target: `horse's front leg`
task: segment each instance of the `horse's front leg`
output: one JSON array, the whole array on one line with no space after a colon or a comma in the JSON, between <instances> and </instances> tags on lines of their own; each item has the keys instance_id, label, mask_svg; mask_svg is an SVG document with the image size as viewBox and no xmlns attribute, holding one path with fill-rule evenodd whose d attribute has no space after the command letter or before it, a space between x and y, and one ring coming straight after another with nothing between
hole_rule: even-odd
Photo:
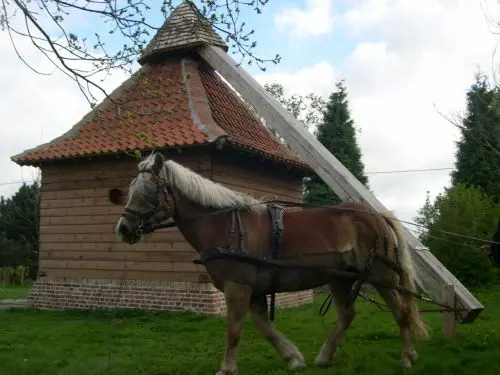
<instances>
[{"instance_id":1,"label":"horse's front leg","mask_svg":"<svg viewBox=\"0 0 500 375\"><path fill-rule=\"evenodd\" d=\"M290 371L302 369L306 367L304 357L295 344L273 327L273 326L268 316L268 307L266 295L254 295L251 300L250 309L251 314L256 327L265 338L274 345L280 356L284 360L288 363L288 367Z\"/></svg>"},{"instance_id":2,"label":"horse's front leg","mask_svg":"<svg viewBox=\"0 0 500 375\"><path fill-rule=\"evenodd\" d=\"M226 350L223 362L217 375L233 375L237 374L237 346L240 338L246 315L249 309L251 292L250 287L232 282L226 282L224 286L224 292L227 311L227 327Z\"/></svg>"}]
</instances>

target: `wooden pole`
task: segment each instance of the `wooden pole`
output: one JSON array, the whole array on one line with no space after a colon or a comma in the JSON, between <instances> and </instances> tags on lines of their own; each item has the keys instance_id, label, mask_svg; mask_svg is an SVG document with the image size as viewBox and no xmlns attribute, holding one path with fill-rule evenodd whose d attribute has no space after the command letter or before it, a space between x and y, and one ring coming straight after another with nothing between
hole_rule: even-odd
<instances>
[{"instance_id":1,"label":"wooden pole","mask_svg":"<svg viewBox=\"0 0 500 375\"><path fill-rule=\"evenodd\" d=\"M444 338L450 340L455 337L456 321L455 317L456 313L455 311L445 311L443 314L443 334ZM456 302L454 286L452 285L445 285L443 288L443 292L442 303L447 306L456 307Z\"/></svg>"},{"instance_id":2,"label":"wooden pole","mask_svg":"<svg viewBox=\"0 0 500 375\"><path fill-rule=\"evenodd\" d=\"M359 202L364 202L379 212L387 210L350 171L349 171L308 131L274 98L251 76L221 48L206 45L198 48L198 53L206 61L250 103L272 128L276 130L299 155L302 159L309 163L314 170L333 191L343 200L348 199ZM417 275L419 286L437 300L441 299L442 285L454 285L457 296L457 304L467 310L456 315L462 323L471 323L480 313L485 308L444 266L414 235L405 228L405 237L411 249Z\"/></svg>"}]
</instances>

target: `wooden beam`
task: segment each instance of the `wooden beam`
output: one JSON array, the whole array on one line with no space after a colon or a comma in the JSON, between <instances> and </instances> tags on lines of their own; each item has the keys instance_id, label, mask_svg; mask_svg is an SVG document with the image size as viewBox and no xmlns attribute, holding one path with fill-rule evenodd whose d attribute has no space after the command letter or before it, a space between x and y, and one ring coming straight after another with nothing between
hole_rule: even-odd
<instances>
[{"instance_id":1,"label":"wooden beam","mask_svg":"<svg viewBox=\"0 0 500 375\"><path fill-rule=\"evenodd\" d=\"M443 313L443 335L445 339L450 340L455 337L455 331L456 327L455 326L456 322L455 317L455 311L448 311ZM446 285L443 287L442 298L442 303L447 306L453 308L457 307L455 301L456 301L454 289L454 285Z\"/></svg>"},{"instance_id":2,"label":"wooden beam","mask_svg":"<svg viewBox=\"0 0 500 375\"><path fill-rule=\"evenodd\" d=\"M342 199L366 203L377 211L388 211L357 179L353 174L349 171L308 131L274 98L249 74L222 49L212 46L205 46L198 49L198 53L206 61L232 85L258 112L266 121L272 127L285 138L288 143L299 155L302 159L308 162L315 171L334 192ZM444 266L412 233L405 228L405 236L410 246L420 287L438 301L442 299L442 285L454 285L457 305L468 310L456 315L461 324L472 322L480 313L485 308Z\"/></svg>"}]
</instances>

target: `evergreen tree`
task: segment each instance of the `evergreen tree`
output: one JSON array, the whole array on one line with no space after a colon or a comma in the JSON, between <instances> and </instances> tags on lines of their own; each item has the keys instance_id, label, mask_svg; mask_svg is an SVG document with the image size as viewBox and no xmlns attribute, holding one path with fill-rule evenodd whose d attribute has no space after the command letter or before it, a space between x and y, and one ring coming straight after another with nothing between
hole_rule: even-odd
<instances>
[{"instance_id":1,"label":"evergreen tree","mask_svg":"<svg viewBox=\"0 0 500 375\"><path fill-rule=\"evenodd\" d=\"M23 184L17 192L11 197L7 199L0 197L0 267L23 265L28 268L28 273L31 278L35 278L38 261L39 237L39 205L40 185L37 183L30 185Z\"/></svg>"},{"instance_id":2,"label":"evergreen tree","mask_svg":"<svg viewBox=\"0 0 500 375\"><path fill-rule=\"evenodd\" d=\"M456 165L456 170L452 172L452 185L462 184L473 187L477 187L489 195L496 201L500 201L500 91L496 88L490 88L485 75L477 74L475 82L467 94L467 112L458 125L462 135L461 140L457 142Z\"/></svg>"},{"instance_id":3,"label":"evergreen tree","mask_svg":"<svg viewBox=\"0 0 500 375\"><path fill-rule=\"evenodd\" d=\"M330 96L324 113L323 120L318 127L316 133L317 139L363 184L368 188L368 179L364 173L364 165L361 158L361 152L356 139L356 130L354 122L351 118L347 96L347 90L343 80L336 82L336 89ZM314 204L335 204L340 203L341 199L337 196L319 176L316 174L306 179L306 190L304 198L306 202Z\"/></svg>"}]
</instances>

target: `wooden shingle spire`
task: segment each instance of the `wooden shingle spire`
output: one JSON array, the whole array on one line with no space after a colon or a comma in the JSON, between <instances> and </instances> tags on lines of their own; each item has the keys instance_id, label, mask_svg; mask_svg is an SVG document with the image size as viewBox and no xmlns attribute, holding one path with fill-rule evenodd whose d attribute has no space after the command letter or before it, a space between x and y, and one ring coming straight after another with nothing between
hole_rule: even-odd
<instances>
[{"instance_id":1,"label":"wooden shingle spire","mask_svg":"<svg viewBox=\"0 0 500 375\"><path fill-rule=\"evenodd\" d=\"M192 2L186 0L177 7L145 48L138 62L142 65L148 60L157 55L170 51L192 48L207 44L220 47L227 52L228 47L224 40L213 30L208 20L203 16Z\"/></svg>"}]
</instances>

